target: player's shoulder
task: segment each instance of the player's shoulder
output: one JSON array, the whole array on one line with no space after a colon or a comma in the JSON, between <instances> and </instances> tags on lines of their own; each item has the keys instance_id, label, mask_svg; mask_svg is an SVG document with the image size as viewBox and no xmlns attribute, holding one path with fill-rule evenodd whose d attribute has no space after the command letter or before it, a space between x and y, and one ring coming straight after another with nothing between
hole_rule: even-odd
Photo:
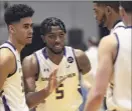
<instances>
[{"instance_id":1,"label":"player's shoulder","mask_svg":"<svg viewBox=\"0 0 132 111\"><path fill-rule=\"evenodd\" d=\"M7 48L1 48L0 51L0 63L3 64L7 64L12 62L15 61L15 56L12 51Z\"/></svg>"},{"instance_id":2,"label":"player's shoulder","mask_svg":"<svg viewBox=\"0 0 132 111\"><path fill-rule=\"evenodd\" d=\"M74 49L75 55L76 58L79 63L83 63L84 60L85 62L88 58L88 57L85 52L79 49Z\"/></svg>"},{"instance_id":3,"label":"player's shoulder","mask_svg":"<svg viewBox=\"0 0 132 111\"><path fill-rule=\"evenodd\" d=\"M101 39L100 44L105 45L116 45L117 44L117 40L116 33L112 33L112 34L106 36Z\"/></svg>"},{"instance_id":4,"label":"player's shoulder","mask_svg":"<svg viewBox=\"0 0 132 111\"><path fill-rule=\"evenodd\" d=\"M23 60L23 63L26 64L35 64L36 62L35 54L34 53L30 55L25 57Z\"/></svg>"},{"instance_id":5,"label":"player's shoulder","mask_svg":"<svg viewBox=\"0 0 132 111\"><path fill-rule=\"evenodd\" d=\"M105 52L103 51L108 52L112 52L112 53L117 49L118 43L117 38L115 34L111 34L102 38L99 44L99 53L100 51L103 52L101 51Z\"/></svg>"},{"instance_id":6,"label":"player's shoulder","mask_svg":"<svg viewBox=\"0 0 132 111\"><path fill-rule=\"evenodd\" d=\"M85 52L79 49L73 49L76 57L79 58L85 56Z\"/></svg>"}]
</instances>

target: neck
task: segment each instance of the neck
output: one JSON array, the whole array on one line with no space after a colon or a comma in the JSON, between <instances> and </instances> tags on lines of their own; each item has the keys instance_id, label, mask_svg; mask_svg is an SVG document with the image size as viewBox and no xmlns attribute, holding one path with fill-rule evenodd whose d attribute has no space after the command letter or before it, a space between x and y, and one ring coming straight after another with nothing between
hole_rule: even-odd
<instances>
[{"instance_id":1,"label":"neck","mask_svg":"<svg viewBox=\"0 0 132 111\"><path fill-rule=\"evenodd\" d=\"M58 65L59 65L59 64L61 61L63 57L63 53L65 52L59 53L61 54L56 54L51 51L50 49L46 48L46 51L50 60L54 63Z\"/></svg>"},{"instance_id":2,"label":"neck","mask_svg":"<svg viewBox=\"0 0 132 111\"><path fill-rule=\"evenodd\" d=\"M129 13L128 18L127 26L132 26L132 14L130 14Z\"/></svg>"},{"instance_id":3,"label":"neck","mask_svg":"<svg viewBox=\"0 0 132 111\"><path fill-rule=\"evenodd\" d=\"M112 29L114 25L117 21L118 20L120 20L121 19L119 15L120 14L113 13L113 16L112 14L107 27L110 31Z\"/></svg>"},{"instance_id":4,"label":"neck","mask_svg":"<svg viewBox=\"0 0 132 111\"><path fill-rule=\"evenodd\" d=\"M12 45L16 48L19 53L21 52L21 51L24 47L24 45L19 44L15 38L14 40L12 35L9 35L9 39L8 40L11 44L12 42Z\"/></svg>"}]
</instances>

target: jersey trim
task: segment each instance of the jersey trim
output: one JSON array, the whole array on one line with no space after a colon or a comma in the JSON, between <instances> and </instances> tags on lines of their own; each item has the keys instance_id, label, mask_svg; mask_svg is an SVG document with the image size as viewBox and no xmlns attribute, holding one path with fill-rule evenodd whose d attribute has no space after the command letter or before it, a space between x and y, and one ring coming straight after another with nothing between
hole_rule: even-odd
<instances>
[{"instance_id":1,"label":"jersey trim","mask_svg":"<svg viewBox=\"0 0 132 111\"><path fill-rule=\"evenodd\" d=\"M115 58L113 62L115 64L116 61L118 56L120 46L119 39L117 33L114 33L115 36L117 41L117 52Z\"/></svg>"},{"instance_id":2,"label":"jersey trim","mask_svg":"<svg viewBox=\"0 0 132 111\"><path fill-rule=\"evenodd\" d=\"M46 60L47 58L48 60L48 55L46 51L46 46L42 51L42 53ZM63 53L66 57L66 48L64 46L64 53Z\"/></svg>"},{"instance_id":3,"label":"jersey trim","mask_svg":"<svg viewBox=\"0 0 132 111\"><path fill-rule=\"evenodd\" d=\"M120 22L122 21L120 19L118 20L114 23L113 28Z\"/></svg>"},{"instance_id":4,"label":"jersey trim","mask_svg":"<svg viewBox=\"0 0 132 111\"><path fill-rule=\"evenodd\" d=\"M78 62L77 60L77 57L76 57L74 49L72 48L73 55L74 55L77 66L78 71L81 72L81 68L80 70Z\"/></svg>"},{"instance_id":5,"label":"jersey trim","mask_svg":"<svg viewBox=\"0 0 132 111\"><path fill-rule=\"evenodd\" d=\"M2 96L3 106L4 104L5 111L11 111L7 103L6 97L4 96Z\"/></svg>"},{"instance_id":6,"label":"jersey trim","mask_svg":"<svg viewBox=\"0 0 132 111\"><path fill-rule=\"evenodd\" d=\"M11 43L8 41L4 42L8 44L15 50L16 50L15 46Z\"/></svg>"},{"instance_id":7,"label":"jersey trim","mask_svg":"<svg viewBox=\"0 0 132 111\"><path fill-rule=\"evenodd\" d=\"M126 30L128 28L132 28L132 26L126 26Z\"/></svg>"},{"instance_id":8,"label":"jersey trim","mask_svg":"<svg viewBox=\"0 0 132 111\"><path fill-rule=\"evenodd\" d=\"M16 67L14 72L9 74L8 73L8 78L15 74L17 70L17 61L15 55L12 50L8 47L4 46L5 47L1 47L0 49L5 48L9 49L13 54L15 58Z\"/></svg>"},{"instance_id":9,"label":"jersey trim","mask_svg":"<svg viewBox=\"0 0 132 111\"><path fill-rule=\"evenodd\" d=\"M124 28L125 29L127 27L123 26L119 25L121 26L118 26L114 29L120 28Z\"/></svg>"},{"instance_id":10,"label":"jersey trim","mask_svg":"<svg viewBox=\"0 0 132 111\"><path fill-rule=\"evenodd\" d=\"M35 58L36 58L38 69L38 70L36 74L36 81L37 81L39 76L40 70L39 60L36 53L34 53Z\"/></svg>"}]
</instances>

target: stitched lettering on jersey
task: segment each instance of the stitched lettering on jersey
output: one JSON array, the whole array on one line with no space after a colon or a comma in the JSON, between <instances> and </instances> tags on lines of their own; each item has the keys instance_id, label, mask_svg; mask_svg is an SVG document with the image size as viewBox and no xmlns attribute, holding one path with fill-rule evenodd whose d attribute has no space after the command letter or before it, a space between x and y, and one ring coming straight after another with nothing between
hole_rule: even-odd
<instances>
[{"instance_id":1,"label":"stitched lettering on jersey","mask_svg":"<svg viewBox=\"0 0 132 111\"><path fill-rule=\"evenodd\" d=\"M65 77L66 76L69 78L71 78L77 75L75 74L77 73L73 73L63 76L58 76L57 78L61 79ZM47 77L41 77L41 80L44 81L48 81L50 79Z\"/></svg>"}]
</instances>

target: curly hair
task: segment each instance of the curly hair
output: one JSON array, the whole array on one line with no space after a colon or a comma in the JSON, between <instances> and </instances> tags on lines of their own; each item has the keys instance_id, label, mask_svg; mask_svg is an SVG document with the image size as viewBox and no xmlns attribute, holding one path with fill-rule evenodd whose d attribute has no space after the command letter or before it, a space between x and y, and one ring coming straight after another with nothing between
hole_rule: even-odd
<instances>
[{"instance_id":1,"label":"curly hair","mask_svg":"<svg viewBox=\"0 0 132 111\"><path fill-rule=\"evenodd\" d=\"M34 13L34 10L30 7L28 5L22 4L15 4L11 6L6 9L4 15L4 19L7 25L9 25L15 22L19 22L20 20L21 19L27 17L32 17Z\"/></svg>"},{"instance_id":2,"label":"curly hair","mask_svg":"<svg viewBox=\"0 0 132 111\"><path fill-rule=\"evenodd\" d=\"M45 35L51 31L51 27L54 26L59 26L61 30L63 30L66 34L66 30L64 22L59 19L55 17L49 17L47 18L41 23L41 27L40 32L41 30L41 35Z\"/></svg>"}]
</instances>

